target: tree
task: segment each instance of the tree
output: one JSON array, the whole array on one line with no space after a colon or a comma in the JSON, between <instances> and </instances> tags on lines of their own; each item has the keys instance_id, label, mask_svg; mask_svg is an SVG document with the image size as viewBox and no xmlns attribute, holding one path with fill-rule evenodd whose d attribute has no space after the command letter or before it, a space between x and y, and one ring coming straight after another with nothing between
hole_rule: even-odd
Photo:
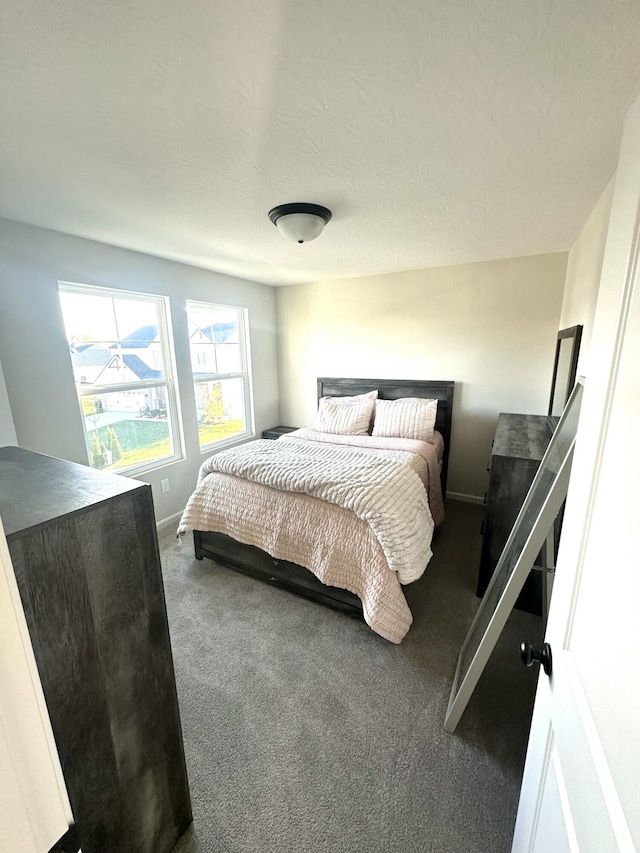
<instances>
[{"instance_id":1,"label":"tree","mask_svg":"<svg viewBox=\"0 0 640 853\"><path fill-rule=\"evenodd\" d=\"M107 436L108 448L111 452L112 456L112 462L116 462L122 458L124 452L114 429L110 425L107 428Z\"/></svg>"},{"instance_id":2,"label":"tree","mask_svg":"<svg viewBox=\"0 0 640 853\"><path fill-rule=\"evenodd\" d=\"M97 430L94 430L92 437L92 447L91 452L92 466L96 468L103 468L106 463L106 448L99 438Z\"/></svg>"},{"instance_id":3,"label":"tree","mask_svg":"<svg viewBox=\"0 0 640 853\"><path fill-rule=\"evenodd\" d=\"M206 389L205 394L205 412L203 418L203 422L209 424L220 424L225 422L225 416L223 396L221 383L215 382L212 390Z\"/></svg>"}]
</instances>

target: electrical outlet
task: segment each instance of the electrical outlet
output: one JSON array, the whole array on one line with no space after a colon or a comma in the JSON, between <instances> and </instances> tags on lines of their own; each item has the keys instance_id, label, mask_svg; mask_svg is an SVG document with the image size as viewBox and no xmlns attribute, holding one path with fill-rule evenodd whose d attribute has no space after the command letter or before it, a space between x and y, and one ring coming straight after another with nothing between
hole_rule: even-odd
<instances>
[{"instance_id":1,"label":"electrical outlet","mask_svg":"<svg viewBox=\"0 0 640 853\"><path fill-rule=\"evenodd\" d=\"M169 479L162 479L161 482L161 489L162 493L166 493L170 491Z\"/></svg>"}]
</instances>

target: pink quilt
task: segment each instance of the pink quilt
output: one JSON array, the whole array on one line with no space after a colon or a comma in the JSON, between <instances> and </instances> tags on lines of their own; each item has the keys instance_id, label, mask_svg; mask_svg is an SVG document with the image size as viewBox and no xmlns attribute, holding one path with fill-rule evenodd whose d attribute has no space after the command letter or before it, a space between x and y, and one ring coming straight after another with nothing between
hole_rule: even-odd
<instances>
[{"instance_id":1,"label":"pink quilt","mask_svg":"<svg viewBox=\"0 0 640 853\"><path fill-rule=\"evenodd\" d=\"M351 508L332 502L333 493L341 493L340 475L325 476L319 491L329 486L331 492L329 500L309 494L303 485L296 491L285 491L270 483L275 476L273 462L282 456L299 457L303 445L316 445L311 455L321 460L325 453L319 445L334 444L380 450L385 460L399 455L426 487L435 521L443 519L442 496L440 490L438 450L434 445L406 440L365 437L327 437L312 430L301 430L273 442L257 441L216 455L205 462L201 469L198 486L188 503L178 529L180 536L189 530L216 530L244 543L257 546L275 558L291 561L307 567L325 584L347 589L362 600L365 621L372 629L391 642L399 643L409 630L412 616L401 588L401 582L410 582L423 572L431 555L430 542L433 525L427 506L427 519L408 511L412 519L406 542L395 521L391 528L391 536L396 536L399 550L389 558L389 529L384 528L382 538L368 520L361 500L356 500L358 514ZM260 465L263 457L267 460L260 476L264 482L253 482L245 475ZM242 476L230 473L239 463ZM415 475L403 472L400 481ZM396 495L399 505L407 495ZM355 452L354 457L366 457L367 453ZM390 568L394 561L400 571Z\"/></svg>"}]
</instances>

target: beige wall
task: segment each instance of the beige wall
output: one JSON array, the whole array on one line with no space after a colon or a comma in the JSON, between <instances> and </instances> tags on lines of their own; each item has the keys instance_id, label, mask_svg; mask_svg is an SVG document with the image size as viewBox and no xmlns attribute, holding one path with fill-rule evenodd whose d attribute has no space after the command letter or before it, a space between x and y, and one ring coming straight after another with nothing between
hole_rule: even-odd
<instances>
[{"instance_id":1,"label":"beige wall","mask_svg":"<svg viewBox=\"0 0 640 853\"><path fill-rule=\"evenodd\" d=\"M277 288L281 416L283 424L307 426L315 421L317 376L435 379L456 381L448 492L481 498L487 485L486 465L499 412L504 411L543 414L547 411L555 345L562 302L567 256L562 253Z\"/></svg>"},{"instance_id":2,"label":"beige wall","mask_svg":"<svg viewBox=\"0 0 640 853\"><path fill-rule=\"evenodd\" d=\"M169 297L185 443L186 458L136 477L152 485L156 516L159 521L181 511L196 483L198 469L205 456L199 450L185 306L186 298L247 307L249 316L256 433L279 422L276 339L275 288L74 237L0 219L0 358L19 445L25 448L87 464L87 454L58 295L58 280L152 293ZM170 493L161 494L160 478L170 479Z\"/></svg>"},{"instance_id":3,"label":"beige wall","mask_svg":"<svg viewBox=\"0 0 640 853\"><path fill-rule=\"evenodd\" d=\"M166 294L171 298L174 321L182 317L184 298L240 303L249 307L256 411L256 433L278 422L311 425L315 415L315 379L317 375L454 379L456 384L449 492L481 497L486 487L486 462L499 411L546 412L557 328L581 323L585 326L580 368L584 373L613 189L613 180L600 198L569 256L554 254L281 288L277 289L0 219L0 371L0 425L3 443L15 443L14 423L22 446L85 463L86 455L57 298L58 279ZM180 511L189 494L202 458L191 431L186 459L143 477L153 485L158 519ZM187 353L177 353L179 377L189 398ZM279 328L280 411L276 367L276 302ZM170 477L172 492L162 496L158 487L160 478Z\"/></svg>"},{"instance_id":4,"label":"beige wall","mask_svg":"<svg viewBox=\"0 0 640 853\"><path fill-rule=\"evenodd\" d=\"M588 371L588 358L591 335L596 306L615 181L613 176L584 226L580 235L569 252L566 281L561 312L560 329L583 324L582 338L578 364L578 375L586 375Z\"/></svg>"}]
</instances>

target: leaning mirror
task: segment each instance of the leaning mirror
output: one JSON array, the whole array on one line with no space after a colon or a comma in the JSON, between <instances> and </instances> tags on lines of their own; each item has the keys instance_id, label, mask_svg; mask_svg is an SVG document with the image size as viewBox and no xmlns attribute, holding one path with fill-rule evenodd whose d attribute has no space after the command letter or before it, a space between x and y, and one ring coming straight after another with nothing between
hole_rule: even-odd
<instances>
[{"instance_id":1,"label":"leaning mirror","mask_svg":"<svg viewBox=\"0 0 640 853\"><path fill-rule=\"evenodd\" d=\"M574 387L577 373L577 366L583 325L577 325L559 331L557 341L552 379L548 413L549 426L554 430Z\"/></svg>"},{"instance_id":2,"label":"leaning mirror","mask_svg":"<svg viewBox=\"0 0 640 853\"><path fill-rule=\"evenodd\" d=\"M584 385L581 378L577 383L569 399L531 485L460 652L444 728L453 733L472 694L536 558L549 536L555 519L566 497Z\"/></svg>"}]
</instances>

